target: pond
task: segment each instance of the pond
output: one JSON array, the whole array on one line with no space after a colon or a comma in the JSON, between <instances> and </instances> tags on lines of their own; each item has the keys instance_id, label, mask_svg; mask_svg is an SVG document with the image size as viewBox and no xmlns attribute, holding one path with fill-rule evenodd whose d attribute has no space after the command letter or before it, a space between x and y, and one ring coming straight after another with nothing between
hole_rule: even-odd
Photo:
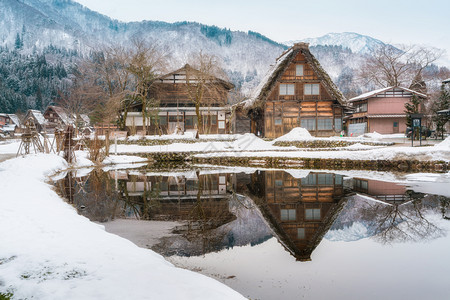
<instances>
[{"instance_id":1,"label":"pond","mask_svg":"<svg viewBox=\"0 0 450 300\"><path fill-rule=\"evenodd\" d=\"M193 270L215 278L231 287L250 299L364 299L448 299L450 288L448 281L450 239L447 235L450 225L450 178L445 174L417 178L390 173L306 170L270 170L222 168L204 168L168 171L164 172L141 168L140 169L76 171L70 172L55 184L62 195L75 206L80 214L104 225L107 231L123 236L140 246L152 249L177 266Z\"/></svg>"}]
</instances>

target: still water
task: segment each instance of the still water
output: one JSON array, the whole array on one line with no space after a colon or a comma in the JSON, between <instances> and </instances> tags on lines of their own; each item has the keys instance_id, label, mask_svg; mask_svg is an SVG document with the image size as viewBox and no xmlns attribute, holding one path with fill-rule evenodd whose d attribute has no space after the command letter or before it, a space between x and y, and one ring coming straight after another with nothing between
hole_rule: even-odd
<instances>
[{"instance_id":1,"label":"still water","mask_svg":"<svg viewBox=\"0 0 450 300\"><path fill-rule=\"evenodd\" d=\"M432 181L399 179L394 174L291 170L265 170L247 169L242 172L225 169L202 169L162 172L140 169L82 172L72 172L55 184L62 195L77 208L80 214L105 225L106 230L129 239L142 247L150 248L178 266L193 270L218 279L250 299L403 299L450 299L450 240L447 233L450 228L450 200L449 196L450 180L445 174Z\"/></svg>"}]
</instances>

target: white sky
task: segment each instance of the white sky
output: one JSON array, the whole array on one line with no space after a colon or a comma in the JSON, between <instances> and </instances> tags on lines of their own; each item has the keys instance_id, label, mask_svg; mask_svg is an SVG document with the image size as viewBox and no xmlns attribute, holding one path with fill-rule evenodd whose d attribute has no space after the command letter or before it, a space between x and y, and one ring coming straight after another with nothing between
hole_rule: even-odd
<instances>
[{"instance_id":1,"label":"white sky","mask_svg":"<svg viewBox=\"0 0 450 300\"><path fill-rule=\"evenodd\" d=\"M169 22L184 21L194 21L205 24L237 30L246 31L250 30L258 32L278 42L282 42L310 37L316 37L332 32L354 32L370 36L389 43L423 44L444 49L450 54L450 0L431 0L425 1L407 0L307 0L229 0L225 1L201 0L74 0L93 10L122 21L156 20Z\"/></svg>"}]
</instances>

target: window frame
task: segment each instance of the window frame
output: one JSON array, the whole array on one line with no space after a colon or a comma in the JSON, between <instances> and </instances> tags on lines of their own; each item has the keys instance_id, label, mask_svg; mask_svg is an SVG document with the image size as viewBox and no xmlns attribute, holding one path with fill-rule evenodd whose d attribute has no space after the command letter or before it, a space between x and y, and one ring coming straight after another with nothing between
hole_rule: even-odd
<instances>
[{"instance_id":1,"label":"window frame","mask_svg":"<svg viewBox=\"0 0 450 300\"><path fill-rule=\"evenodd\" d=\"M293 83L280 83L279 86L279 95L282 96L294 96L295 94L295 84ZM292 90L288 88L291 87L292 87Z\"/></svg>"},{"instance_id":2,"label":"window frame","mask_svg":"<svg viewBox=\"0 0 450 300\"><path fill-rule=\"evenodd\" d=\"M305 83L304 86L304 95L307 96L319 96L320 94L320 83ZM313 93L316 92L313 87L317 87L317 93Z\"/></svg>"},{"instance_id":3,"label":"window frame","mask_svg":"<svg viewBox=\"0 0 450 300\"><path fill-rule=\"evenodd\" d=\"M304 65L302 64L297 64L296 67L295 73L297 77L303 77L304 75ZM301 73L299 73L299 69L301 69ZM299 68L300 67L302 68Z\"/></svg>"}]
</instances>

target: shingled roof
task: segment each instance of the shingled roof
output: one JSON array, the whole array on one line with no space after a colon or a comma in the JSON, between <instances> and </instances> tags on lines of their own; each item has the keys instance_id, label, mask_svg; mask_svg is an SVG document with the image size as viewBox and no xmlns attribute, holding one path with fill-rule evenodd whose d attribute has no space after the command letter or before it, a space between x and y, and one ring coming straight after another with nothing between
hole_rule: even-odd
<instances>
[{"instance_id":1,"label":"shingled roof","mask_svg":"<svg viewBox=\"0 0 450 300\"><path fill-rule=\"evenodd\" d=\"M346 99L338 88L334 83L315 57L312 54L309 49L309 44L305 43L296 43L294 46L287 50L277 59L275 64L270 68L265 76L258 86L254 90L250 98L240 103L245 108L249 108L261 101L265 101L270 94L276 83L281 77L299 52L304 56L306 61L310 66L321 81L324 87L330 95L338 101L342 105L346 105Z\"/></svg>"},{"instance_id":2,"label":"shingled roof","mask_svg":"<svg viewBox=\"0 0 450 300\"><path fill-rule=\"evenodd\" d=\"M220 84L225 88L229 90L233 89L235 87L234 84L210 74L206 74L192 67L188 64L185 64L183 67L172 72L161 76L158 78L160 82L166 82L170 81L172 83L184 83L186 80L186 74L192 76L191 80L195 79L196 76L210 78L210 80Z\"/></svg>"}]
</instances>

